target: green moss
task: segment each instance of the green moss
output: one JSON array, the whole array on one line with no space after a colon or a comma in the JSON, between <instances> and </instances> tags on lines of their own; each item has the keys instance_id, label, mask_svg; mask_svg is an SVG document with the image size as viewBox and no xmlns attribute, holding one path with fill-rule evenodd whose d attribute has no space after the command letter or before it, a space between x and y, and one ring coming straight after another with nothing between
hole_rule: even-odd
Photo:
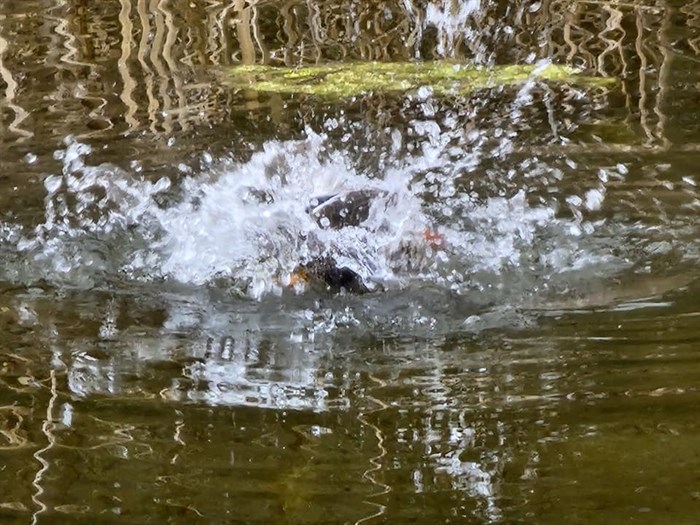
<instances>
[{"instance_id":1,"label":"green moss","mask_svg":"<svg viewBox=\"0 0 700 525\"><path fill-rule=\"evenodd\" d=\"M435 95L466 94L479 89L524 83L530 78L592 86L607 86L615 83L616 79L599 77L581 76L574 68L552 64L544 67L532 65L511 65L482 68L443 61L429 62L392 62L341 63L300 67L294 69L259 65L238 66L227 70L227 80L233 87L264 92L293 94L298 93L335 99L355 96L375 92L403 92L423 86L430 88Z\"/></svg>"}]
</instances>

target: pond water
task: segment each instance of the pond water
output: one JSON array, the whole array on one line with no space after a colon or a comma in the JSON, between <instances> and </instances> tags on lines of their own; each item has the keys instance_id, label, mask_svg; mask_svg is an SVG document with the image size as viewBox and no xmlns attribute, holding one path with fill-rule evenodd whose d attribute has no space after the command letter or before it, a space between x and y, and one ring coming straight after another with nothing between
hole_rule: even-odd
<instances>
[{"instance_id":1,"label":"pond water","mask_svg":"<svg viewBox=\"0 0 700 525\"><path fill-rule=\"evenodd\" d=\"M700 5L696 2L495 1L318 1L3 0L0 7L0 520L9 523L697 523L700 515L700 178L697 171L700 149ZM493 67L508 64L573 66L583 75L616 79L607 85L531 78L517 84L439 96L426 85L398 93L370 92L342 98L241 89L228 82L231 67L246 64L300 67L322 63L434 61ZM335 230L319 225L307 212L313 197L368 188L381 194L363 225ZM289 285L298 265L328 254L375 286L369 294L331 293L316 285ZM434 246L412 245L428 229L442 240Z\"/></svg>"}]
</instances>

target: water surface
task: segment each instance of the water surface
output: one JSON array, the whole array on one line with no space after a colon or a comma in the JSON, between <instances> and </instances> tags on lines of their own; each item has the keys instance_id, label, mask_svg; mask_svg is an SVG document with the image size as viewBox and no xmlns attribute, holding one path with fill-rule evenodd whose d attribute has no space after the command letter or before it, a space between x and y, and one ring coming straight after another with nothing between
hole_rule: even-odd
<instances>
[{"instance_id":1,"label":"water surface","mask_svg":"<svg viewBox=\"0 0 700 525\"><path fill-rule=\"evenodd\" d=\"M0 517L9 523L562 523L696 523L700 510L698 427L700 326L696 107L698 12L696 3L482 2L165 2L126 0L99 3L39 0L0 5ZM441 59L470 64L566 64L618 82L606 88L537 81L441 98L424 87L401 94L370 94L340 101L233 89L224 81L227 66L258 63L289 67L336 61L398 61ZM365 187L392 193L363 227L338 231L321 228L305 213L310 196ZM296 265L319 253L331 254L385 291L359 296L285 286ZM428 226L439 232L446 244L407 262L401 250Z\"/></svg>"}]
</instances>

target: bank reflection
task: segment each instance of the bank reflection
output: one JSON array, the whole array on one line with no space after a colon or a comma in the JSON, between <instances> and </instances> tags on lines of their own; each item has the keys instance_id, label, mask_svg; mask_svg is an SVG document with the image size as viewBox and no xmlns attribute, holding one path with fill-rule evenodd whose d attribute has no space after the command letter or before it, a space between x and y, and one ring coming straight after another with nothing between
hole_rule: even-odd
<instances>
[{"instance_id":1,"label":"bank reflection","mask_svg":"<svg viewBox=\"0 0 700 525\"><path fill-rule=\"evenodd\" d=\"M0 76L5 89L7 140L14 141L36 134L59 138L66 136L114 138L124 133L147 130L151 135L165 137L226 121L239 108L271 103L255 93L235 94L216 80L223 66L258 63L290 66L342 60L426 60L445 58L468 63L523 63L546 59L621 79L626 119L643 134L644 146L669 147L666 93L673 82L672 67L676 61L691 60L696 56L697 14L692 3L678 9L631 4L605 5L551 1L536 5L525 2L355 2L347 6L337 2L243 2L200 4L182 1L166 3L153 0L126 0L96 5L60 0L31 18L8 9L0 19Z\"/></svg>"}]
</instances>

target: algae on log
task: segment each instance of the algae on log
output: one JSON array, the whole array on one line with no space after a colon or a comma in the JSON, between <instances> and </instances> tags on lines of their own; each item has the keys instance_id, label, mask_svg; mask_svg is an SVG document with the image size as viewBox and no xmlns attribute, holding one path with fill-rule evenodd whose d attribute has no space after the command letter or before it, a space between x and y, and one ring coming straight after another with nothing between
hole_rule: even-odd
<instances>
[{"instance_id":1,"label":"algae on log","mask_svg":"<svg viewBox=\"0 0 700 525\"><path fill-rule=\"evenodd\" d=\"M451 95L468 94L479 89L526 83L530 79L564 82L591 87L609 86L617 81L612 78L583 76L573 67L558 65L510 65L485 68L444 61L427 62L386 62L340 63L290 68L261 65L235 66L227 70L226 77L229 84L237 88L264 92L290 94L305 94L334 99L356 96L369 93L403 92L421 87L428 87L435 95Z\"/></svg>"}]
</instances>

